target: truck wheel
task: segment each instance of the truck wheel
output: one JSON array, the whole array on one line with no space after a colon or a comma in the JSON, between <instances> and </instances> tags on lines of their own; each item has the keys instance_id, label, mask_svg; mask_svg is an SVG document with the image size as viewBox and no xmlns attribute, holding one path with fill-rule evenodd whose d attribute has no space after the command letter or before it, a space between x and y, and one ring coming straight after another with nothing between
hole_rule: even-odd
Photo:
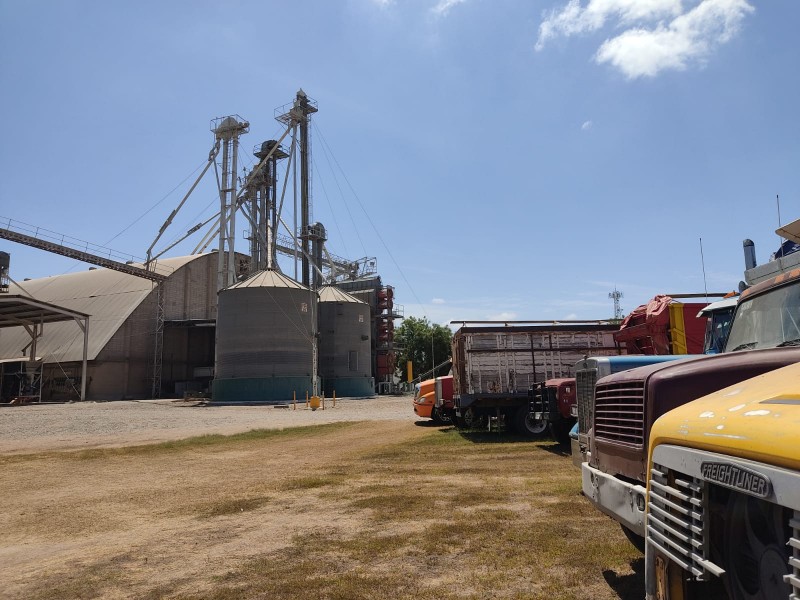
<instances>
[{"instance_id":1,"label":"truck wheel","mask_svg":"<svg viewBox=\"0 0 800 600\"><path fill-rule=\"evenodd\" d=\"M732 493L728 501L724 544L726 569L725 582L731 600L765 600L775 598L788 598L791 592L789 584L783 581L783 577L789 574L787 543L790 537L789 525L789 511L777 505L739 493Z\"/></svg>"},{"instance_id":2,"label":"truck wheel","mask_svg":"<svg viewBox=\"0 0 800 600\"><path fill-rule=\"evenodd\" d=\"M564 446L570 446L570 442L569 433L574 423L574 421L570 419L562 419L550 425L551 433L555 441Z\"/></svg>"},{"instance_id":3,"label":"truck wheel","mask_svg":"<svg viewBox=\"0 0 800 600\"><path fill-rule=\"evenodd\" d=\"M471 429L482 428L486 427L487 422L487 418L485 414L478 413L470 407L465 410L462 418L465 426L465 428Z\"/></svg>"},{"instance_id":4,"label":"truck wheel","mask_svg":"<svg viewBox=\"0 0 800 600\"><path fill-rule=\"evenodd\" d=\"M434 424L438 425L451 424L452 420L451 416L447 413L436 407L432 407L431 418Z\"/></svg>"},{"instance_id":5,"label":"truck wheel","mask_svg":"<svg viewBox=\"0 0 800 600\"><path fill-rule=\"evenodd\" d=\"M637 534L625 526L621 524L621 529L628 540L643 554L645 553L645 538Z\"/></svg>"},{"instance_id":6,"label":"truck wheel","mask_svg":"<svg viewBox=\"0 0 800 600\"><path fill-rule=\"evenodd\" d=\"M522 406L517 409L514 418L514 427L517 432L522 435L529 438L540 438L547 432L547 422L543 420L537 421L533 419L528 406Z\"/></svg>"}]
</instances>

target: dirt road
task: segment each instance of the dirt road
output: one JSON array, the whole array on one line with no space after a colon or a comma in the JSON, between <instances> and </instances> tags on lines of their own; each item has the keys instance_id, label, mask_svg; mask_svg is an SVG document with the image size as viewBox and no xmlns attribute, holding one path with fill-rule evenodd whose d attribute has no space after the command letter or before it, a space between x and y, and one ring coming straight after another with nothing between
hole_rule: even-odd
<instances>
[{"instance_id":1,"label":"dirt road","mask_svg":"<svg viewBox=\"0 0 800 600\"><path fill-rule=\"evenodd\" d=\"M549 444L539 445L417 424L406 401L392 400L376 404L372 421L352 422L368 413L364 404L358 410L344 403L324 413L250 407L202 408L195 410L151 404L126 408L119 404L77 407L34 407L24 416L0 410L4 436L10 421L29 424L29 437L2 441L7 450L0 457L0 484L4 505L0 515L0 578L3 598L49 599L80 598L404 598L637 598L641 587L636 555L610 520L593 512L579 494L579 478L566 457ZM274 431L155 445L129 446L148 440L179 439L190 433L246 431L271 425ZM64 424L76 415L93 415L84 435L76 425L31 437L41 423L58 416ZM144 428L132 421L137 413L164 425ZM320 427L279 430L278 423L283 427L312 422Z\"/></svg>"}]
</instances>

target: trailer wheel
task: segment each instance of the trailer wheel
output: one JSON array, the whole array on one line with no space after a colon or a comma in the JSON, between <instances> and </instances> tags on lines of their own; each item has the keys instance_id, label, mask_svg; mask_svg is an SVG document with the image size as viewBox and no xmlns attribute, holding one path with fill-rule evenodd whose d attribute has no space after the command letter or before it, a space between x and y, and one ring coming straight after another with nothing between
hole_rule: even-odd
<instances>
[{"instance_id":1,"label":"trailer wheel","mask_svg":"<svg viewBox=\"0 0 800 600\"><path fill-rule=\"evenodd\" d=\"M547 422L543 420L537 421L533 419L528 406L522 406L517 409L514 418L514 427L517 432L522 435L529 438L538 438L543 436L547 430Z\"/></svg>"},{"instance_id":2,"label":"trailer wheel","mask_svg":"<svg viewBox=\"0 0 800 600\"><path fill-rule=\"evenodd\" d=\"M731 600L766 600L774 598L788 598L791 592L789 584L783 581L783 577L789 574L787 543L790 537L788 511L778 505L738 493L732 493L729 499L726 513L725 540L726 568L725 583Z\"/></svg>"}]
</instances>

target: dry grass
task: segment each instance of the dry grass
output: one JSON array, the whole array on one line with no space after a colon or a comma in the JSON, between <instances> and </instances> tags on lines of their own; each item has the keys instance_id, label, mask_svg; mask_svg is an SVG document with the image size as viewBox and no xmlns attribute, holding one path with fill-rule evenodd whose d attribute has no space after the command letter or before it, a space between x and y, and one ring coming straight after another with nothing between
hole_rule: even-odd
<instances>
[{"instance_id":1,"label":"dry grass","mask_svg":"<svg viewBox=\"0 0 800 600\"><path fill-rule=\"evenodd\" d=\"M120 597L228 600L236 598L303 599L476 599L483 598L530 599L641 598L644 594L640 573L641 559L612 521L594 511L580 494L580 476L566 455L553 443L533 443L507 436L464 434L450 428L428 428L405 442L386 439L364 451L342 452L322 463L280 474L242 459L250 453L270 452L303 439L317 444L368 429L370 424L348 424L229 437L214 436L144 448L68 453L47 457L68 469L89 460L97 467L115 461L159 462L184 461L224 460L226 452L236 456L238 468L252 470L229 478L224 486L166 478L178 487L162 493L187 495L194 499L160 508L147 492L122 502L120 489L99 498L104 503L116 498L124 508L139 510L173 528L173 519L192 519L196 539L215 537L229 544L239 540L241 559L211 564L199 572L176 569L152 580L145 555L167 551L147 545L96 560L56 565L24 588L24 596L35 599ZM279 543L253 545L245 539L264 539L264 530L277 512L289 522ZM61 523L73 536L97 535L87 522L73 528ZM185 490L189 488L201 492L202 501ZM31 465L35 458L13 459ZM113 521L104 531L121 527Z\"/></svg>"}]
</instances>

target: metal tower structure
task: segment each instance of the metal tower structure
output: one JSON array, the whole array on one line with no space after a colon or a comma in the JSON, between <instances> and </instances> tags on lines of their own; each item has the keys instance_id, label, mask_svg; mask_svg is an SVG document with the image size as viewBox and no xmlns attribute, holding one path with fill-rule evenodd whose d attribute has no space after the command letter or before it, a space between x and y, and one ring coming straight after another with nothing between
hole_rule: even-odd
<instances>
[{"instance_id":1,"label":"metal tower structure","mask_svg":"<svg viewBox=\"0 0 800 600\"><path fill-rule=\"evenodd\" d=\"M251 227L249 239L250 243L250 274L265 269L274 269L277 265L277 240L279 216L277 181L277 162L288 157L276 140L268 140L254 148L254 155L259 159L259 163L248 177L244 204Z\"/></svg>"},{"instance_id":2,"label":"metal tower structure","mask_svg":"<svg viewBox=\"0 0 800 600\"><path fill-rule=\"evenodd\" d=\"M215 118L211 123L211 130L214 134L217 141L221 144L222 154L222 172L219 191L220 197L220 204L218 272L218 291L235 283L236 264L235 259L235 217L238 206L237 199L237 160L240 135L249 131L249 123L237 115Z\"/></svg>"},{"instance_id":3,"label":"metal tower structure","mask_svg":"<svg viewBox=\"0 0 800 600\"><path fill-rule=\"evenodd\" d=\"M309 132L310 115L318 112L317 103L308 97L301 88L297 93L290 110L277 116L277 120L299 130L300 162L300 206L301 220L299 230L300 230L302 274L301 283L306 286L311 286L310 244L312 235L309 230L311 215L311 188L310 181L311 147Z\"/></svg>"},{"instance_id":4,"label":"metal tower structure","mask_svg":"<svg viewBox=\"0 0 800 600\"><path fill-rule=\"evenodd\" d=\"M623 297L623 293L619 291L615 288L614 291L608 294L608 297L613 300L614 304L614 319L621 321L624 317L624 315L619 300Z\"/></svg>"}]
</instances>

